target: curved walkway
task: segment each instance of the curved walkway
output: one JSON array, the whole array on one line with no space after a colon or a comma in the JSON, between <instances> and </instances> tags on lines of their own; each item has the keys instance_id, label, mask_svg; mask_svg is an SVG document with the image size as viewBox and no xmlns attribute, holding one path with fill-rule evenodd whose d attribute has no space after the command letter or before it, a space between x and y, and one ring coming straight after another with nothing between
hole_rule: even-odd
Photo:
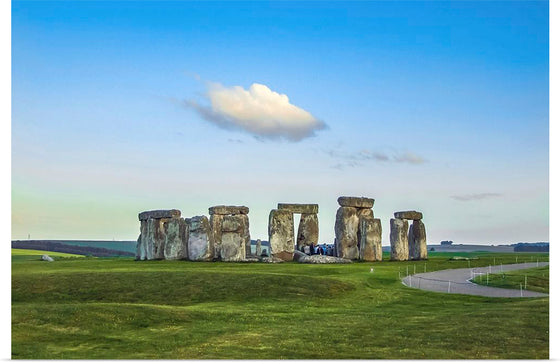
<instances>
[{"instance_id":1,"label":"curved walkway","mask_svg":"<svg viewBox=\"0 0 560 364\"><path fill-rule=\"evenodd\" d=\"M486 275L487 272L491 273L498 273L508 271L525 269L549 265L548 261L538 263L529 263L500 265L485 267L458 269L450 269L412 275L410 275L402 279L402 283L409 287L438 292L473 295L492 297L541 297L548 296L548 294L525 290L517 289L509 289L478 285L469 281L477 275Z\"/></svg>"}]
</instances>

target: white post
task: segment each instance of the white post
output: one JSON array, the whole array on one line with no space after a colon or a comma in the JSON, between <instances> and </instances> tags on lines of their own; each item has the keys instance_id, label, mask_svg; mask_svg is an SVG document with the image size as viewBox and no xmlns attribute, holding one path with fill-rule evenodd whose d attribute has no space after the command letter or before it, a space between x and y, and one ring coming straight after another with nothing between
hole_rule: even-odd
<instances>
[{"instance_id":1,"label":"white post","mask_svg":"<svg viewBox=\"0 0 560 364\"><path fill-rule=\"evenodd\" d=\"M448 281L448 293L450 293L451 283L452 282Z\"/></svg>"}]
</instances>

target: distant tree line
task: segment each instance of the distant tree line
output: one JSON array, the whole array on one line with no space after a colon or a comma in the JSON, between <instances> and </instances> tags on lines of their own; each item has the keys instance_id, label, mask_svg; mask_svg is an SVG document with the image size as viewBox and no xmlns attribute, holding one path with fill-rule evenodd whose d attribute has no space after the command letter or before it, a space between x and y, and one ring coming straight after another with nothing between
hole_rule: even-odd
<instances>
[{"instance_id":1,"label":"distant tree line","mask_svg":"<svg viewBox=\"0 0 560 364\"><path fill-rule=\"evenodd\" d=\"M443 245L452 245L453 243L453 241L441 241L440 244Z\"/></svg>"},{"instance_id":2,"label":"distant tree line","mask_svg":"<svg viewBox=\"0 0 560 364\"><path fill-rule=\"evenodd\" d=\"M20 249L41 250L65 253L99 257L124 256L133 256L136 254L129 252L109 249L96 247L83 246L69 245L56 242L41 240L30 240L28 241L12 241L12 248Z\"/></svg>"},{"instance_id":3,"label":"distant tree line","mask_svg":"<svg viewBox=\"0 0 560 364\"><path fill-rule=\"evenodd\" d=\"M549 252L549 243L545 242L539 242L537 243L520 243L514 244L514 252Z\"/></svg>"}]
</instances>

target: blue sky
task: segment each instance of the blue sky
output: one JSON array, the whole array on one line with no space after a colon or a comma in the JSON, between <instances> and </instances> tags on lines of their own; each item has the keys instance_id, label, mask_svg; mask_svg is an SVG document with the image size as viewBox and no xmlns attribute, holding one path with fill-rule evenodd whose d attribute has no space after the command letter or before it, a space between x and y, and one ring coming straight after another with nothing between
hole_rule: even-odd
<instances>
[{"instance_id":1,"label":"blue sky","mask_svg":"<svg viewBox=\"0 0 560 364\"><path fill-rule=\"evenodd\" d=\"M13 1L12 6L12 238L63 239L136 239L138 232L137 212L150 209L179 208L185 216L208 214L207 207L218 204L249 205L252 238L266 239L268 214L280 202L319 203L320 241L332 242L338 195L375 197L374 214L382 220L384 246L389 244L389 220L394 211L415 209L424 213L429 243L448 241L490 244L548 240L549 215L548 154L549 41L548 2L417 2L298 3L132 2L37 2ZM252 84L262 85L263 93L250 93ZM266 128L265 120L279 127Z\"/></svg>"}]
</instances>

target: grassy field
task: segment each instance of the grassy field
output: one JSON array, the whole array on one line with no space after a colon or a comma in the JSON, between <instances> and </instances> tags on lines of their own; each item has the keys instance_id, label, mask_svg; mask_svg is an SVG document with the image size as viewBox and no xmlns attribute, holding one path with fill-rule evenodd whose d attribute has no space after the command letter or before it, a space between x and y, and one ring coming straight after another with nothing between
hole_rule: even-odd
<instances>
[{"instance_id":1,"label":"grassy field","mask_svg":"<svg viewBox=\"0 0 560 364\"><path fill-rule=\"evenodd\" d=\"M83 257L83 255L72 254L66 253L47 251L38 250L24 249L17 249L11 248L11 256L26 257L22 260L27 260L40 259L42 255L48 255L52 257L66 257L64 258L72 257L74 258L79 257Z\"/></svg>"},{"instance_id":2,"label":"grassy field","mask_svg":"<svg viewBox=\"0 0 560 364\"><path fill-rule=\"evenodd\" d=\"M178 261L136 262L128 258L70 258L48 263L35 260L12 259L12 358L17 359L210 359L220 358L241 359L424 359L495 359L548 358L549 298L489 298L427 292L403 286L398 279L399 273L427 271L493 264L493 260L504 264L533 259L548 260L548 254L504 254L466 253L473 261L450 261L450 257L458 254L434 253L427 262L397 262L357 263L346 265L325 265L241 263L201 263Z\"/></svg>"},{"instance_id":3,"label":"grassy field","mask_svg":"<svg viewBox=\"0 0 560 364\"><path fill-rule=\"evenodd\" d=\"M485 275L477 277L474 282L479 284L512 289L520 289L520 284L525 289L538 292L549 293L549 266L507 272L496 274L490 274L487 280Z\"/></svg>"}]
</instances>

